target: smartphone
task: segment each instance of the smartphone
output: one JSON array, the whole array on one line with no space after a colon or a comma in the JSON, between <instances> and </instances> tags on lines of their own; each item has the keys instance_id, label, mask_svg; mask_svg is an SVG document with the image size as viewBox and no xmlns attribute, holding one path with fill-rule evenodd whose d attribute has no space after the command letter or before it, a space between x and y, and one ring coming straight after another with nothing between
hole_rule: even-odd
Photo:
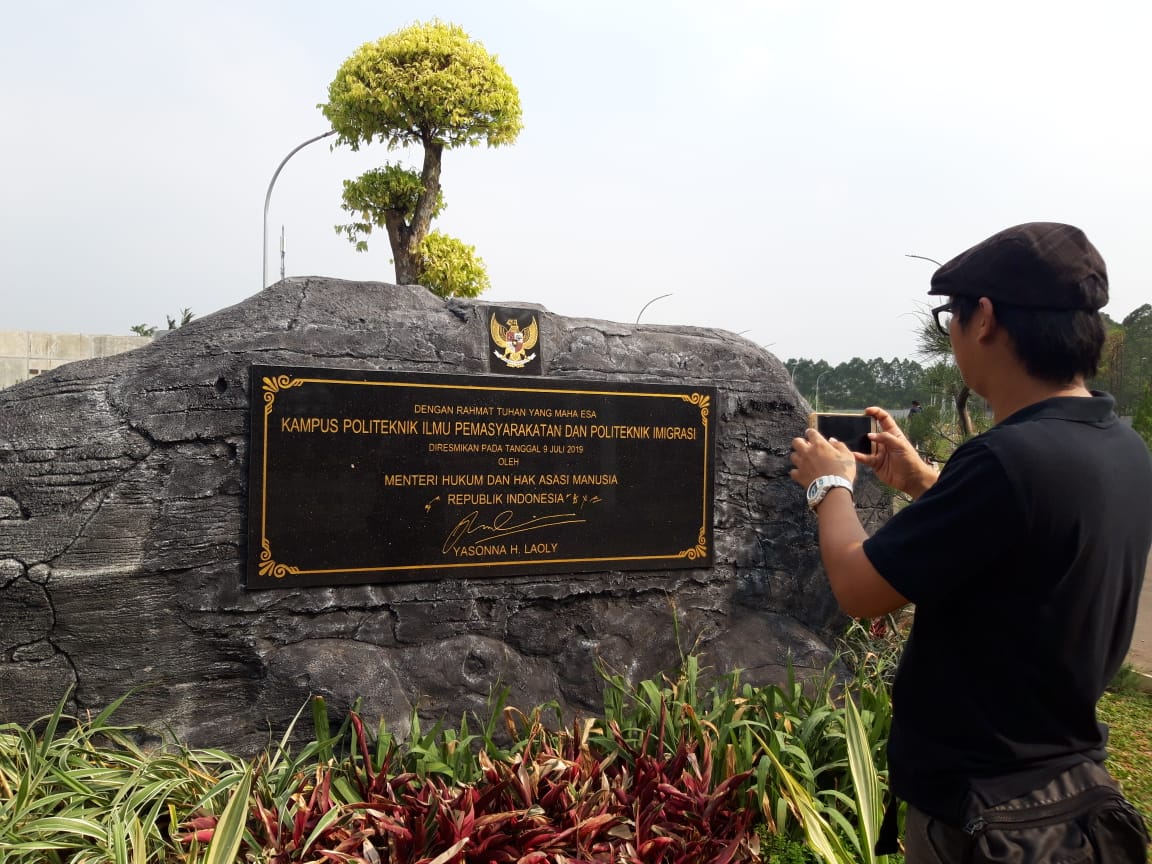
<instances>
[{"instance_id":1,"label":"smartphone","mask_svg":"<svg viewBox=\"0 0 1152 864\"><path fill-rule=\"evenodd\" d=\"M862 453L871 453L873 448L872 441L866 436L878 429L875 419L868 414L826 413L811 413L809 417L809 427L817 429L825 438L835 438L844 443L850 450Z\"/></svg>"}]
</instances>

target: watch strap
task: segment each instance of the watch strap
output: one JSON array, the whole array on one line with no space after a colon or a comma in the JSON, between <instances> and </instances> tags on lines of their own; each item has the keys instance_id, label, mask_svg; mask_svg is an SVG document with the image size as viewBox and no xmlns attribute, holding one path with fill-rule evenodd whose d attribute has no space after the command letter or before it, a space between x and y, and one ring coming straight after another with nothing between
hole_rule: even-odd
<instances>
[{"instance_id":1,"label":"watch strap","mask_svg":"<svg viewBox=\"0 0 1152 864\"><path fill-rule=\"evenodd\" d=\"M853 484L847 479L839 475L824 475L814 479L807 489L806 495L809 508L814 512L818 506L824 499L829 491L834 488L846 488L851 496L854 492Z\"/></svg>"}]
</instances>

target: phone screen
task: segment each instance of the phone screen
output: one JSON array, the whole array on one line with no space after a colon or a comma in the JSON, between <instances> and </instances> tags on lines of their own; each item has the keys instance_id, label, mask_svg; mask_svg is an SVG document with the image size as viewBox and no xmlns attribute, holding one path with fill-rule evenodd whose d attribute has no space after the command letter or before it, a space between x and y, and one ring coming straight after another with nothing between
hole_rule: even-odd
<instances>
[{"instance_id":1,"label":"phone screen","mask_svg":"<svg viewBox=\"0 0 1152 864\"><path fill-rule=\"evenodd\" d=\"M866 436L874 430L872 417L865 414L815 414L815 427L825 438L835 438L841 441L851 450L863 453L872 453L872 443Z\"/></svg>"}]
</instances>

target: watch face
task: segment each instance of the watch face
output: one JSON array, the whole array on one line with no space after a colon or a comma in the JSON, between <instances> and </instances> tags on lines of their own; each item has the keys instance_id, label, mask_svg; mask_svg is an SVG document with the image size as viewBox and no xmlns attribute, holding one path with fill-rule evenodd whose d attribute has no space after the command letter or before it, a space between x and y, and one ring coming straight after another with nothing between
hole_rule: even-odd
<instances>
[{"instance_id":1,"label":"watch face","mask_svg":"<svg viewBox=\"0 0 1152 864\"><path fill-rule=\"evenodd\" d=\"M817 499L824 485L818 481L814 481L809 486L807 492L807 498L809 502L811 502Z\"/></svg>"}]
</instances>

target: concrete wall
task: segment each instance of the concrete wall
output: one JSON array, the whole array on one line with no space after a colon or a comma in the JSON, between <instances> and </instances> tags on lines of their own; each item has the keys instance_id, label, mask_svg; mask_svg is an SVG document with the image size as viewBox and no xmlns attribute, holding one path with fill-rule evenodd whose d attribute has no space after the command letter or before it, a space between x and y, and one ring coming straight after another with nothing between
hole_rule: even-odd
<instances>
[{"instance_id":1,"label":"concrete wall","mask_svg":"<svg viewBox=\"0 0 1152 864\"><path fill-rule=\"evenodd\" d=\"M23 331L0 331L0 387L5 387L33 377L43 372L74 361L111 356L143 346L151 342L153 338L133 335L101 335Z\"/></svg>"}]
</instances>

